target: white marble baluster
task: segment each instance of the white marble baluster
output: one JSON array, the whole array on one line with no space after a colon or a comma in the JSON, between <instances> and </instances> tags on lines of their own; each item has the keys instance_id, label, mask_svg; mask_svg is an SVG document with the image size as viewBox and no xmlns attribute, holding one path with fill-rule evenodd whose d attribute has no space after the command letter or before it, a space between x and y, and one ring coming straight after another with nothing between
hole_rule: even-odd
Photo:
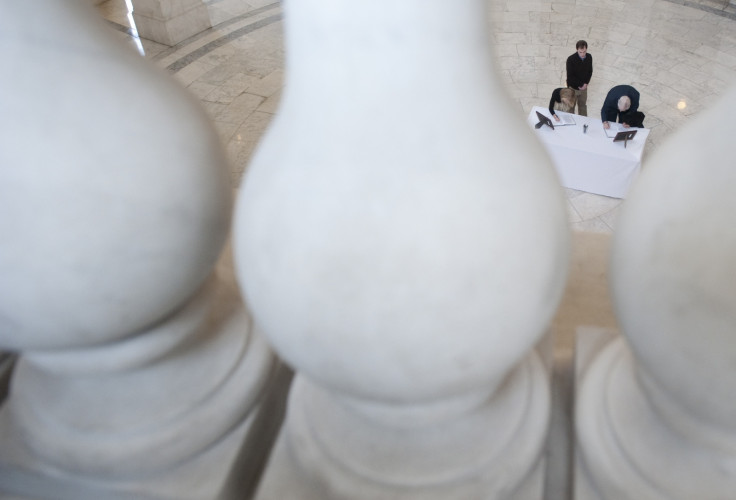
<instances>
[{"instance_id":1,"label":"white marble baluster","mask_svg":"<svg viewBox=\"0 0 736 500\"><path fill-rule=\"evenodd\" d=\"M172 46L211 27L211 23L207 7L203 0L131 0L133 7L133 18L138 34L142 37L163 44Z\"/></svg>"},{"instance_id":2,"label":"white marble baluster","mask_svg":"<svg viewBox=\"0 0 736 500\"><path fill-rule=\"evenodd\" d=\"M736 488L736 300L736 207L736 171L733 160L736 151L729 123L736 109L736 88L664 143L646 166L620 216L612 250L612 288L617 314L624 335L606 344L594 354L582 376L577 412L577 428L581 467L577 500L686 500L693 499L722 500L733 499Z\"/></svg>"},{"instance_id":3,"label":"white marble baluster","mask_svg":"<svg viewBox=\"0 0 736 500\"><path fill-rule=\"evenodd\" d=\"M285 3L287 79L281 108L250 165L236 210L236 267L255 321L278 352L297 370L286 423L258 497L264 499L392 498L396 499L541 498L541 449L547 426L549 402L547 376L532 348L542 335L560 297L567 270L568 232L563 198L552 167L505 92L491 62L484 1L449 2L436 0L370 1L299 0Z\"/></svg>"},{"instance_id":4,"label":"white marble baluster","mask_svg":"<svg viewBox=\"0 0 736 500\"><path fill-rule=\"evenodd\" d=\"M113 498L124 493L130 497L215 498L228 481L229 470L272 370L273 358L267 345L255 334L232 277L214 272L229 231L231 199L228 170L217 136L203 111L177 83L117 40L86 1L0 2L0 47L7 60L1 69L0 115L3 121L0 141L0 349L20 352L8 398L0 409L0 490L29 498Z\"/></svg>"}]
</instances>

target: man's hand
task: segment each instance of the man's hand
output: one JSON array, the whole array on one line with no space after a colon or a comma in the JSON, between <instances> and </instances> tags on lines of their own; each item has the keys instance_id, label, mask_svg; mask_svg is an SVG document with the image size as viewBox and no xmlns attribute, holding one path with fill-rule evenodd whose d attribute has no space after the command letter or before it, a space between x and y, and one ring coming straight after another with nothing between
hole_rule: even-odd
<instances>
[{"instance_id":1,"label":"man's hand","mask_svg":"<svg viewBox=\"0 0 736 500\"><path fill-rule=\"evenodd\" d=\"M584 84L578 89L582 91L583 90L587 89L588 84L586 83Z\"/></svg>"},{"instance_id":2,"label":"man's hand","mask_svg":"<svg viewBox=\"0 0 736 500\"><path fill-rule=\"evenodd\" d=\"M555 120L559 122L560 120L560 118L555 114L554 113L553 117Z\"/></svg>"},{"instance_id":3,"label":"man's hand","mask_svg":"<svg viewBox=\"0 0 736 500\"><path fill-rule=\"evenodd\" d=\"M603 122L603 125L604 129L609 129L610 127L610 125L608 121L604 121L606 122Z\"/></svg>"},{"instance_id":4,"label":"man's hand","mask_svg":"<svg viewBox=\"0 0 736 500\"><path fill-rule=\"evenodd\" d=\"M622 125L624 128L630 128L630 125L624 122Z\"/></svg>"}]
</instances>

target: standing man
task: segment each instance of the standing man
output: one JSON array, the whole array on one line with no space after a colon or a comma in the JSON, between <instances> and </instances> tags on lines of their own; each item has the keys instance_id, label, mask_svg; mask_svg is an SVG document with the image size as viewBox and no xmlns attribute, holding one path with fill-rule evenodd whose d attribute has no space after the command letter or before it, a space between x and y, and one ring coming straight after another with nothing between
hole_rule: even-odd
<instances>
[{"instance_id":1,"label":"standing man","mask_svg":"<svg viewBox=\"0 0 736 500\"><path fill-rule=\"evenodd\" d=\"M576 52L568 57L566 62L567 84L568 87L575 90L578 110L578 115L587 116L587 88L591 78L593 70L592 55L587 53L588 46L586 40L579 40L576 44Z\"/></svg>"}]
</instances>

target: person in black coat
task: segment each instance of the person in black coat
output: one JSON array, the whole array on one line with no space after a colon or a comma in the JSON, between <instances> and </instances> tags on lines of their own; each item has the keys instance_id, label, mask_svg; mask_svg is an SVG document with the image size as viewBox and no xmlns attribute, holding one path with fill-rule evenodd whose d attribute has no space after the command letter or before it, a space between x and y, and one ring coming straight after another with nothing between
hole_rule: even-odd
<instances>
[{"instance_id":1,"label":"person in black coat","mask_svg":"<svg viewBox=\"0 0 736 500\"><path fill-rule=\"evenodd\" d=\"M565 88L558 88L553 91L550 101L548 109L553 118L557 121L561 121L555 112L555 110L573 113L574 112L576 101L575 92L573 89Z\"/></svg>"},{"instance_id":2,"label":"person in black coat","mask_svg":"<svg viewBox=\"0 0 736 500\"><path fill-rule=\"evenodd\" d=\"M576 52L569 56L566 61L566 81L567 87L573 89L575 93L579 115L587 116L587 88L592 76L593 68L593 59L592 55L587 53L588 46L586 40L579 40L576 44Z\"/></svg>"},{"instance_id":3,"label":"person in black coat","mask_svg":"<svg viewBox=\"0 0 736 500\"><path fill-rule=\"evenodd\" d=\"M639 106L639 100L640 94L635 88L629 85L618 85L609 90L601 110L601 118L604 128L610 128L610 122L620 121L626 129L633 124L627 121L627 118L635 116Z\"/></svg>"}]
</instances>

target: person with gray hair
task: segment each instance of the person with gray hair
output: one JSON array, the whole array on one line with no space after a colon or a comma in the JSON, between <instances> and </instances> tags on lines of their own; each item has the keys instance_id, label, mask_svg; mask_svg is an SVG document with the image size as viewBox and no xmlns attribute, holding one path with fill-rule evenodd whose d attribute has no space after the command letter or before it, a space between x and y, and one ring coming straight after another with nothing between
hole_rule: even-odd
<instances>
[{"instance_id":1,"label":"person with gray hair","mask_svg":"<svg viewBox=\"0 0 736 500\"><path fill-rule=\"evenodd\" d=\"M610 122L620 121L626 129L632 124L626 121L626 116L632 116L638 111L640 94L635 88L629 85L618 85L609 90L601 110L601 118L604 128L610 128Z\"/></svg>"}]
</instances>

